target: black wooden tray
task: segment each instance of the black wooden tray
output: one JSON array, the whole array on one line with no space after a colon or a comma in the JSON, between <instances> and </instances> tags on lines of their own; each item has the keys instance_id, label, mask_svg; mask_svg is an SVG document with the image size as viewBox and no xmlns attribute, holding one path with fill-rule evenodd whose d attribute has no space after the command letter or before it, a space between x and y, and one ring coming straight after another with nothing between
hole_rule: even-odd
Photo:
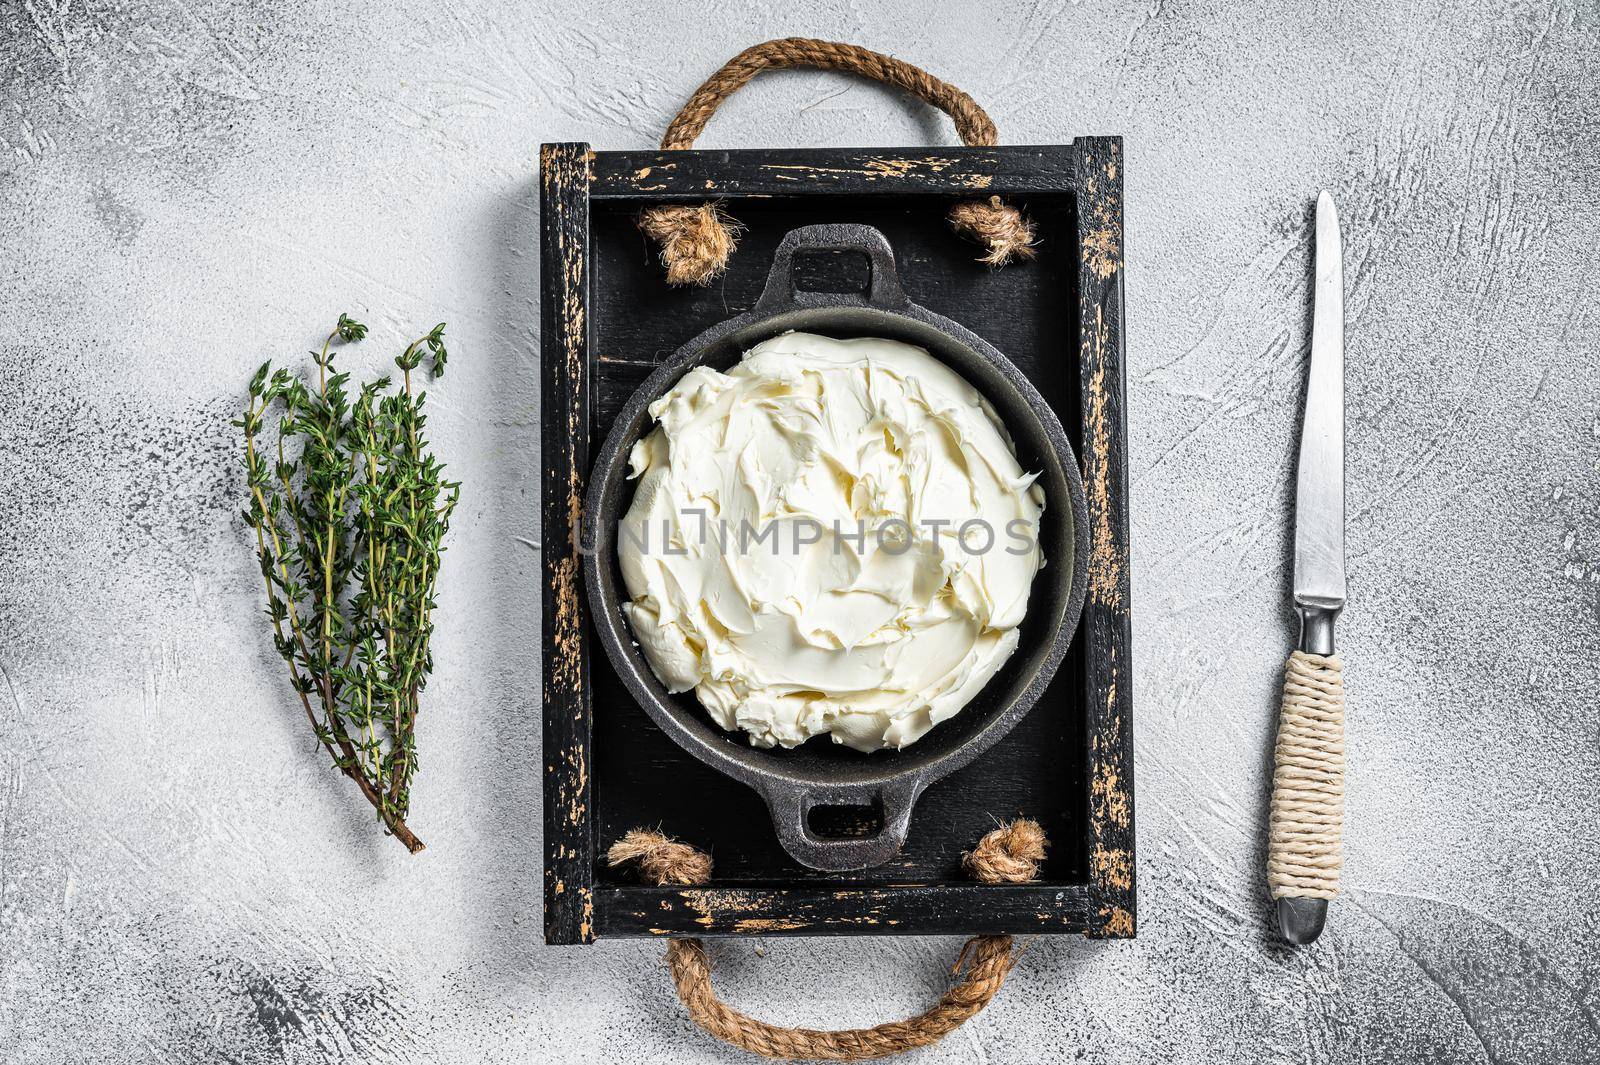
<instances>
[{"instance_id":1,"label":"black wooden tray","mask_svg":"<svg viewBox=\"0 0 1600 1065\"><path fill-rule=\"evenodd\" d=\"M545 934L551 944L587 943L599 937L667 935L1067 932L1130 938L1135 928L1126 447L1124 415L1121 139L1101 136L1063 146L957 149L592 152L586 144L545 144L541 154L544 647L543 651ZM852 874L819 874L795 864L779 847L759 796L690 757L659 731L624 688L592 635L576 535L590 459L619 408L655 364L707 327L751 307L778 242L790 229L815 222L866 222L886 233L909 298L974 330L1009 356L1057 409L1082 461L1091 517L1090 592L1074 647L1042 700L1001 743L921 796L905 848L891 864ZM633 219L653 203L720 199L747 229L726 276L706 289L671 289ZM943 217L952 201L993 193L1025 209L1040 228L1037 260L994 271L975 263L976 247L953 235ZM712 852L716 880L696 888L652 888L604 867L604 850L629 828L654 826ZM1041 821L1053 844L1038 883L1021 886L974 885L960 874L960 855L998 821L1022 814ZM818 289L850 285L851 261L814 261Z\"/></svg>"}]
</instances>

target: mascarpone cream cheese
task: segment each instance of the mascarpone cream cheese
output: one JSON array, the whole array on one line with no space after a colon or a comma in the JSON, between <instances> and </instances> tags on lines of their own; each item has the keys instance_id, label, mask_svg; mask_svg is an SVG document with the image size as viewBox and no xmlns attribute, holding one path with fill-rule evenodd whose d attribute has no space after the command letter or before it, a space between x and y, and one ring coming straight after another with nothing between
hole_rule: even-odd
<instances>
[{"instance_id":1,"label":"mascarpone cream cheese","mask_svg":"<svg viewBox=\"0 0 1600 1065\"><path fill-rule=\"evenodd\" d=\"M649 408L659 425L630 452L636 494L618 532L618 552L630 602L622 607L657 678L673 693L692 689L719 726L746 731L756 747L794 747L821 733L862 752L909 745L969 702L1015 650L1032 580L1043 563L1038 538L1044 492L1022 468L997 417L975 389L920 347L884 339L839 340L791 332L759 344L727 372L695 367Z\"/></svg>"}]
</instances>

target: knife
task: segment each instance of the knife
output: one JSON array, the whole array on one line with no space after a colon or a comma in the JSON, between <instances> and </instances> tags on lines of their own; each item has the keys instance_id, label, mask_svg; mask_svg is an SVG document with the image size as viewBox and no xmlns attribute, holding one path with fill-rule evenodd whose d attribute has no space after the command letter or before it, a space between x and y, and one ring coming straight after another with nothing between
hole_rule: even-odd
<instances>
[{"instance_id":1,"label":"knife","mask_svg":"<svg viewBox=\"0 0 1600 1065\"><path fill-rule=\"evenodd\" d=\"M1269 824L1268 879L1282 937L1294 945L1310 944L1324 931L1329 901L1338 893L1343 812L1344 762L1344 696L1341 663L1334 653L1334 624L1346 602L1344 539L1343 283L1341 238L1336 205L1326 189L1318 196L1316 218L1314 311L1307 393L1297 471L1294 552L1293 602L1301 624L1299 644L1287 663L1274 759L1274 777Z\"/></svg>"}]
</instances>

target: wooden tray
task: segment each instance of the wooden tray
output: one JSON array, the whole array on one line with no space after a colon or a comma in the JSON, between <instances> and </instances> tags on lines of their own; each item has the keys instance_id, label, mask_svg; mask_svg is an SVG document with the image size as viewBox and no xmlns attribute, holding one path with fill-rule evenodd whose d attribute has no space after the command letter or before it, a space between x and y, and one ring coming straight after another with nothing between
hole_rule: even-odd
<instances>
[{"instance_id":1,"label":"wooden tray","mask_svg":"<svg viewBox=\"0 0 1600 1065\"><path fill-rule=\"evenodd\" d=\"M597 938L689 934L1061 933L1131 938L1135 920L1126 436L1124 421L1121 139L1101 136L1062 146L956 149L592 152L586 144L545 144L541 155L544 648L543 652L545 933L550 944L588 943ZM700 331L753 305L777 243L791 228L817 222L866 222L886 233L909 298L966 326L1008 354L1055 406L1082 462L1092 524L1088 600L1073 649L1041 701L1004 741L921 796L904 851L886 866L849 874L820 874L797 865L778 846L765 806L754 792L696 761L660 732L622 686L590 630L576 536L590 458L625 399L658 362ZM719 198L747 229L725 277L705 289L671 289L633 219L645 205ZM1023 208L1040 228L1037 260L995 271L975 263L975 246L953 235L943 217L952 201L993 193ZM652 888L604 867L605 848L635 826L656 827L712 852L716 880L696 888ZM1022 815L1041 821L1053 844L1039 882L1023 886L977 885L962 877L959 856L999 820ZM819 290L850 286L853 261L810 263Z\"/></svg>"}]
</instances>

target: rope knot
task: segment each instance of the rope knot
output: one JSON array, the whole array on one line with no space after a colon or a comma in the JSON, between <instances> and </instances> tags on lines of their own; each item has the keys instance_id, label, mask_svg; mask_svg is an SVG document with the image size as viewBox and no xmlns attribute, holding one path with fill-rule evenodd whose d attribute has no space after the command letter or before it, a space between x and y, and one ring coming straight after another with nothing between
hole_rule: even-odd
<instances>
[{"instance_id":1,"label":"rope knot","mask_svg":"<svg viewBox=\"0 0 1600 1065\"><path fill-rule=\"evenodd\" d=\"M610 866L618 866L636 860L643 878L656 885L690 885L710 882L712 867L710 857L691 845L677 841L659 832L633 828L608 850L607 856Z\"/></svg>"},{"instance_id":2,"label":"rope knot","mask_svg":"<svg viewBox=\"0 0 1600 1065\"><path fill-rule=\"evenodd\" d=\"M646 208L638 219L639 228L660 246L660 254L670 285L690 284L704 286L725 270L728 260L736 245L739 227L715 202L689 206L667 205Z\"/></svg>"},{"instance_id":3,"label":"rope knot","mask_svg":"<svg viewBox=\"0 0 1600 1065\"><path fill-rule=\"evenodd\" d=\"M1039 863L1044 859L1047 841L1044 831L1036 821L1020 817L986 834L972 851L963 855L963 867L979 882L993 884L1017 884L1029 882L1037 876Z\"/></svg>"},{"instance_id":4,"label":"rope knot","mask_svg":"<svg viewBox=\"0 0 1600 1065\"><path fill-rule=\"evenodd\" d=\"M1034 257L1036 237L1034 226L1018 209L1006 204L996 195L987 199L960 203L951 208L948 218L953 228L960 234L974 240L989 250L978 260L993 266L1002 266L1013 260L1027 260Z\"/></svg>"}]
</instances>

